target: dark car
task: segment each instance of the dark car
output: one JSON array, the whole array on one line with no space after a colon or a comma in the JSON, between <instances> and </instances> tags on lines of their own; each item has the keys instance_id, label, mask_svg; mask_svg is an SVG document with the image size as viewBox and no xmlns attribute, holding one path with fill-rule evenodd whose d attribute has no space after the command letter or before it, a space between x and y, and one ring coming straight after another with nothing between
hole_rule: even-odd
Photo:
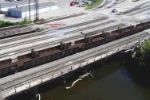
<instances>
[{"instance_id":1,"label":"dark car","mask_svg":"<svg viewBox=\"0 0 150 100\"><path fill-rule=\"evenodd\" d=\"M113 9L112 12L113 13L117 12L118 10L117 9Z\"/></svg>"}]
</instances>

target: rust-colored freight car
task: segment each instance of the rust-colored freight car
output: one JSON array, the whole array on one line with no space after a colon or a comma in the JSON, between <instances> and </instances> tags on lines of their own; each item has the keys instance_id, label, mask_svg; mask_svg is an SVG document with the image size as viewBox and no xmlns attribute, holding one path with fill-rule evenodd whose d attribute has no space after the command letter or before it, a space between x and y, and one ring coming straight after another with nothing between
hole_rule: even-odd
<instances>
[{"instance_id":1,"label":"rust-colored freight car","mask_svg":"<svg viewBox=\"0 0 150 100\"><path fill-rule=\"evenodd\" d=\"M15 60L11 60L9 59L4 61L0 61L0 76L5 76L12 73L30 68L56 60L76 53L79 52L104 44L112 41L118 39L134 34L138 32L140 32L146 29L150 28L150 22L146 22L144 23L138 24L135 26L131 26L123 28L119 28L116 30L109 32L102 32L102 34L94 36L89 36L85 35L85 38L74 42L74 44L68 43L60 43L60 45L47 49L43 50L36 52L38 51L31 50L31 53L29 54L24 55L19 57Z\"/></svg>"}]
</instances>

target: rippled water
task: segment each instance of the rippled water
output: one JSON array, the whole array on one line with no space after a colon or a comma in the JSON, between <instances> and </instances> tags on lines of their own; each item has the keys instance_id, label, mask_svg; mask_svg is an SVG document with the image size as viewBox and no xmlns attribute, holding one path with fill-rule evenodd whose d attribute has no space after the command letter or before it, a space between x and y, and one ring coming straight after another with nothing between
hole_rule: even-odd
<instances>
[{"instance_id":1,"label":"rippled water","mask_svg":"<svg viewBox=\"0 0 150 100\"><path fill-rule=\"evenodd\" d=\"M87 77L80 81L76 83L74 87L68 90L65 90L65 87L67 87L71 85L73 81L77 79L79 77L77 77L72 81L67 82L66 84L55 88L43 93L41 93L41 100L150 100L150 89L146 88L143 87L136 83L132 81L131 77L128 73L126 69L123 65L120 65L120 63L116 61L114 61L106 64L105 66L101 66L97 64L93 66L97 66L97 67L93 73L94 78L88 77ZM37 98L33 98L30 100L38 100Z\"/></svg>"},{"instance_id":2,"label":"rippled water","mask_svg":"<svg viewBox=\"0 0 150 100\"><path fill-rule=\"evenodd\" d=\"M95 78L87 77L80 81L76 83L73 87L73 88L66 90L65 87L71 86L72 83L77 79L78 79L78 76L77 76L70 81L69 80L66 84L57 86L57 84L54 88L46 89L49 91L40 92L41 96L41 100L150 100L150 88L144 87L133 81L129 73L123 64L122 66L121 63L118 61L110 61L103 66L102 66L99 64L94 64L93 67L96 67L92 73L94 77ZM33 95L26 93L15 98L12 100L38 100L38 98L33 98ZM47 84L44 88L53 87L52 84Z\"/></svg>"}]
</instances>

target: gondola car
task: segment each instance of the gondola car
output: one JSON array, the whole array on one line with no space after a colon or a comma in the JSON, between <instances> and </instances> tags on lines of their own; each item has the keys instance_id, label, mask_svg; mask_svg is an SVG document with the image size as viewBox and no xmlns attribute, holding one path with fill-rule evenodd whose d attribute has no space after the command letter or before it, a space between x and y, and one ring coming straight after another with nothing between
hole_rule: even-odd
<instances>
[{"instance_id":1,"label":"gondola car","mask_svg":"<svg viewBox=\"0 0 150 100\"><path fill-rule=\"evenodd\" d=\"M102 34L93 36L86 35L82 36L85 38L74 42L74 44L68 43L63 43L63 40L60 44L60 45L47 49L43 50L36 52L38 51L31 50L31 53L21 56L14 60L9 59L4 61L0 61L0 76L5 76L9 74L14 73L18 71L20 71L37 66L53 61L54 61L61 58L74 54L78 52L81 52L88 49L93 48L112 41L137 33L149 28L150 28L150 22L146 22L144 23L138 24L135 26L131 26L123 28L119 28L110 32L102 32Z\"/></svg>"}]
</instances>

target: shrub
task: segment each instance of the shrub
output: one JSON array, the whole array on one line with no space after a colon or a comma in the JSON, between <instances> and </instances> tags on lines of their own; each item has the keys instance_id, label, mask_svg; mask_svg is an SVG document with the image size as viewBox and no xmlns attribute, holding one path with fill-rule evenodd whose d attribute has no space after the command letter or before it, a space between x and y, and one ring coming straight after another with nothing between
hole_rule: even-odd
<instances>
[{"instance_id":1,"label":"shrub","mask_svg":"<svg viewBox=\"0 0 150 100\"><path fill-rule=\"evenodd\" d=\"M2 27L6 27L16 25L22 25L31 24L32 22L27 20L26 18L26 16L24 20L20 22L16 22L4 21L0 20L0 29Z\"/></svg>"}]
</instances>

